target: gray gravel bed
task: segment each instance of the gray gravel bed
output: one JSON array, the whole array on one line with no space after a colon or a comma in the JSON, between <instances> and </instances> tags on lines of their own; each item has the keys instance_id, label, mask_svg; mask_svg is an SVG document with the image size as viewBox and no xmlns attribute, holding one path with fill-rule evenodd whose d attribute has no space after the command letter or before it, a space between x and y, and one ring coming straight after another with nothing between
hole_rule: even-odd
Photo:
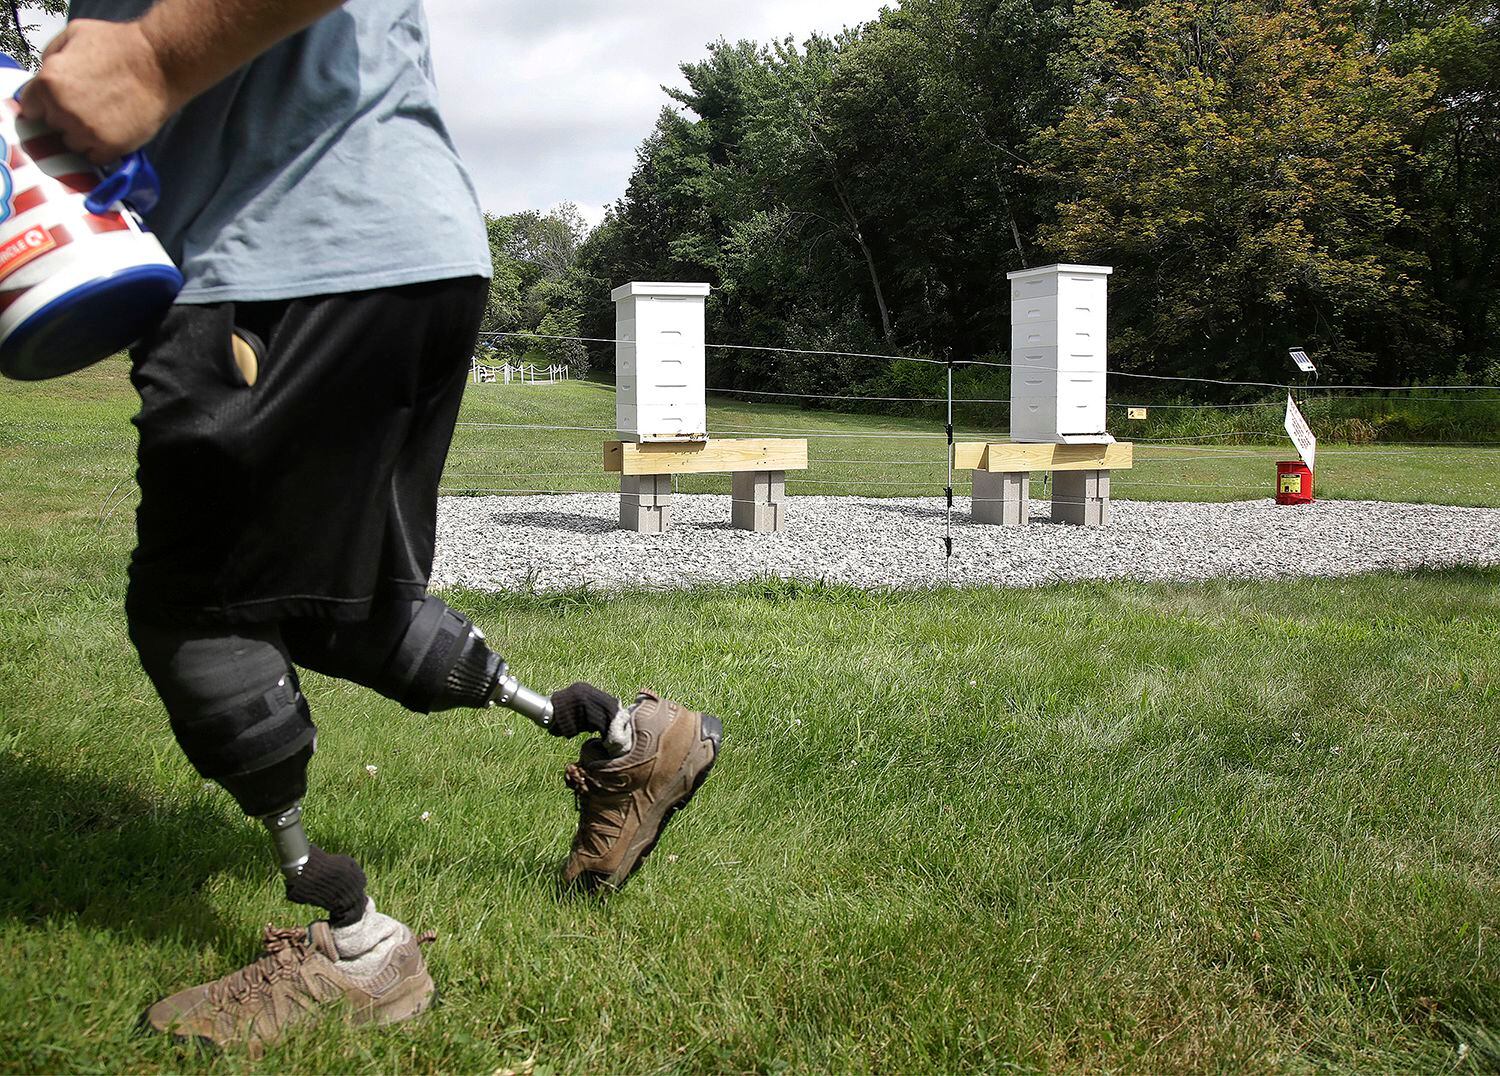
<instances>
[{"instance_id":1,"label":"gray gravel bed","mask_svg":"<svg viewBox=\"0 0 1500 1076\"><path fill-rule=\"evenodd\" d=\"M536 496L443 498L440 503L434 583L492 590L646 587L667 588L785 576L871 587L923 587L948 581L942 542L944 509L942 500L801 496L788 499L788 527L781 534L757 534L731 529L729 496L677 494L671 531L659 536L619 530L617 493ZM967 502L960 499L954 513L953 583L1023 586L1087 579L1187 580L1227 577L1264 579L1338 575L1421 567L1500 564L1500 509L1353 501L1322 501L1309 506L1277 506L1271 499L1227 503L1113 502L1114 518L1108 527L1087 529L1049 523L1047 502L1032 502L1033 524L1021 529L969 523Z\"/></svg>"}]
</instances>

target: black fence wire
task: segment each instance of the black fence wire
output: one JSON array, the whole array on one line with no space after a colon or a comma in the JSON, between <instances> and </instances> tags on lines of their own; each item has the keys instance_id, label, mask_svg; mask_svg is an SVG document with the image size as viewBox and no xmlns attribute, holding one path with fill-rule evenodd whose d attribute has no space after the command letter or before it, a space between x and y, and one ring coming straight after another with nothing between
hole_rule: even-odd
<instances>
[{"instance_id":1,"label":"black fence wire","mask_svg":"<svg viewBox=\"0 0 1500 1076\"><path fill-rule=\"evenodd\" d=\"M1339 390L1358 390L1362 392L1425 391L1485 391L1500 394L1500 384L1434 385L1423 384L1415 385L1311 384L1252 381L1143 373L1115 369L1108 372L1113 376L1178 383L1190 383L1230 387L1267 388L1290 392L1325 392ZM950 366L983 367L1002 369L1038 369L1034 364L1020 364L974 359L944 359L891 353L887 354L706 342L705 349L796 355L817 357L859 358ZM630 339L585 337L513 331L480 333L484 338L517 338L616 345L637 343Z\"/></svg>"},{"instance_id":2,"label":"black fence wire","mask_svg":"<svg viewBox=\"0 0 1500 1076\"><path fill-rule=\"evenodd\" d=\"M942 405L947 421L931 432L873 427L855 430L822 426L728 424L714 427L711 433L735 436L796 436L809 438L818 449L809 455L809 472L788 474L786 489L806 495L923 499L918 492L924 486L939 496L932 511L944 519L941 540L950 565L954 547L954 511L961 500L977 505L1000 498L973 497L973 483L957 466L956 445L966 441L1005 441L1010 431L958 428L954 409L1009 405L1009 399L959 397L953 393L953 372L959 368L1036 369L1036 365L973 359L709 342L709 351L916 363L946 367L946 395L938 396L807 392L711 386L704 391L715 397L821 402L836 406L853 403ZM1169 478L1161 474L1164 466L1262 461L1269 463L1295 454L1286 435L1258 428L1162 437L1124 437L1136 445L1133 466L1145 472L1119 471L1111 478L1115 496L1135 490L1203 490L1222 497L1271 496L1273 482L1199 481L1188 472ZM1142 408L1170 412L1258 412L1285 409L1287 395L1307 406L1338 400L1436 403L1500 401L1500 385L1414 385L1301 384L1157 374L1111 369L1106 376L1169 385L1276 392L1276 398L1238 402L1166 402L1107 400L1110 411ZM568 495L581 493L612 494L613 475L604 472L601 457L598 469L540 471L452 470L444 476L443 492L451 494ZM1319 458L1430 459L1451 451L1455 457L1500 448L1497 441L1430 440L1380 444L1336 444L1318 448ZM612 426L551 423L460 421L459 429L616 435ZM632 344L630 340L523 332L482 333L489 340L519 339L602 345ZM586 446L534 448L528 444L523 456L533 462L580 460ZM892 459L879 459L879 449L839 454L834 445L904 443L914 448ZM913 471L904 477L871 478L827 473L842 468L877 468ZM728 471L683 476L680 486L706 490L730 477ZM1080 505L1088 499L1059 498L1049 478L1040 478L1043 502ZM856 415L840 410L839 419L920 423L921 417ZM922 442L933 442L932 457L910 458ZM1247 444L1206 444L1213 441L1251 442Z\"/></svg>"}]
</instances>

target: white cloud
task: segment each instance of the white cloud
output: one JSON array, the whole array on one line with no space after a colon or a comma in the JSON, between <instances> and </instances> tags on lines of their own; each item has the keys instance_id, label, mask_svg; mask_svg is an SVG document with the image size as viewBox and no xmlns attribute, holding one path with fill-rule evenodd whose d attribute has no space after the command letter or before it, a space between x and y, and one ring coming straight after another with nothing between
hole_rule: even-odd
<instances>
[{"instance_id":1,"label":"white cloud","mask_svg":"<svg viewBox=\"0 0 1500 1076\"><path fill-rule=\"evenodd\" d=\"M599 220L604 206L623 194L639 144L650 131L660 110L670 103L660 86L681 83L678 64L703 58L708 44L718 38L766 41L790 34L800 40L813 31L832 33L877 17L881 0L766 0L739 4L693 0L660 0L648 5L599 0L561 0L555 3L495 3L491 0L432 0L427 8L442 106L460 151L475 177L485 209L495 213L548 208L565 199L576 203L591 222Z\"/></svg>"}]
</instances>

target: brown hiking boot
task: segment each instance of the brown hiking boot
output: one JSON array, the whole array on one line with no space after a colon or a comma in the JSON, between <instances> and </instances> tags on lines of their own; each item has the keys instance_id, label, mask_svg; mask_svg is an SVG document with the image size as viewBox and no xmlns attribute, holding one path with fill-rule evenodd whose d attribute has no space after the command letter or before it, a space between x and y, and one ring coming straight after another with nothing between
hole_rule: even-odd
<instances>
[{"instance_id":1,"label":"brown hiking boot","mask_svg":"<svg viewBox=\"0 0 1500 1076\"><path fill-rule=\"evenodd\" d=\"M430 1005L435 991L417 940L410 936L394 950L384 969L370 978L357 980L341 971L329 924L320 920L307 929L266 927L263 958L216 981L179 992L155 1004L142 1017L143 1026L187 1040L196 1040L220 1048L242 1046L252 1058L260 1058L265 1047L280 1040L289 1028L318 1020L325 1010L339 1002L348 1001L347 1019L353 1024L389 1024L416 1017Z\"/></svg>"},{"instance_id":2,"label":"brown hiking boot","mask_svg":"<svg viewBox=\"0 0 1500 1076\"><path fill-rule=\"evenodd\" d=\"M722 738L722 724L716 716L692 711L644 690L633 707L635 740L632 750L618 759L609 756L598 738L584 743L579 761L566 767L565 780L575 794L581 817L563 875L563 883L589 889L621 886L651 851L671 817L691 799L715 762Z\"/></svg>"}]
</instances>

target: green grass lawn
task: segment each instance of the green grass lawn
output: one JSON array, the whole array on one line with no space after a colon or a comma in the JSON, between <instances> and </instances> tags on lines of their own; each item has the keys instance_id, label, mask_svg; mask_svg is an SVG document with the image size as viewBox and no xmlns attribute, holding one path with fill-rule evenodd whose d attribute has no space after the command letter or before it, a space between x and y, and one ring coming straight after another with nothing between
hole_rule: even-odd
<instances>
[{"instance_id":1,"label":"green grass lawn","mask_svg":"<svg viewBox=\"0 0 1500 1076\"><path fill-rule=\"evenodd\" d=\"M59 511L90 511L128 520L132 509L133 432L127 422L136 407L124 360L113 360L80 375L41 384L0 383L0 497L54 503ZM602 446L614 424L613 389L587 381L547 386L470 386L444 483L449 492L507 490L617 491L619 478L602 472ZM792 495L940 496L946 481L947 442L940 425L919 420L801 410L795 407L731 402L713 396L709 411L710 431L724 435L807 436L811 468L788 478ZM1328 444L1321 448L1316 483L1321 497L1500 506L1500 447ZM1139 443L1135 470L1113 474L1113 495L1129 499L1219 501L1269 497L1274 489L1275 461L1296 457L1290 446ZM728 476L685 476L679 487L688 492L727 492ZM996 435L996 430L959 425L958 436L973 439ZM28 452L50 448L47 470L37 474ZM968 473L955 475L958 494L969 495ZM1047 496L1039 475L1033 495Z\"/></svg>"},{"instance_id":2,"label":"green grass lawn","mask_svg":"<svg viewBox=\"0 0 1500 1076\"><path fill-rule=\"evenodd\" d=\"M307 811L315 840L362 857L382 907L441 938L428 952L444 1001L415 1026L356 1035L335 1024L296 1038L255 1067L261 1071L1053 1070L1495 1070L1500 1060L1500 570L1470 570L1289 583L1119 584L881 594L775 581L679 594L452 595L531 683L545 688L583 677L624 693L646 683L718 710L729 731L722 765L631 886L604 903L561 897L554 879L575 818L560 772L571 751L504 712L415 717L364 691L309 675L305 684L322 732ZM120 605L130 536L131 402L120 366L41 386L0 385L0 1066L5 1071L238 1071L252 1067L131 1033L136 1014L157 996L245 963L265 921L292 922L263 835L186 766L126 639ZM1326 484L1354 496L1408 496L1445 481L1455 503L1497 504L1495 480L1428 455L1417 472L1384 456L1333 457ZM579 385L469 394L467 421L609 425L608 392ZM466 427L450 471L514 471L555 446L592 468L603 436ZM714 428L730 425L868 432L871 418L715 407ZM903 442L875 438L839 454L864 460Z\"/></svg>"},{"instance_id":3,"label":"green grass lawn","mask_svg":"<svg viewBox=\"0 0 1500 1076\"><path fill-rule=\"evenodd\" d=\"M471 386L444 484L452 491L497 489L618 490L618 478L602 474L601 447L614 423L614 396L610 386L578 382L547 386ZM946 483L947 440L940 423L802 410L794 407L730 402L713 396L709 410L709 432L727 435L804 436L809 439L810 469L788 477L792 495L940 496ZM1500 447L1330 444L1319 451L1317 495L1335 498L1500 506ZM1296 457L1291 446L1140 443L1135 470L1113 474L1113 495L1129 499L1226 501L1272 496L1276 461ZM683 478L681 488L691 493L728 490L727 475ZM960 426L956 436L969 439L998 436L995 430ZM528 424L594 428L585 430L517 430L509 427ZM960 496L969 495L968 472L955 475ZM1046 496L1038 475L1033 495ZM1130 431L1115 431L1123 441Z\"/></svg>"}]
</instances>

